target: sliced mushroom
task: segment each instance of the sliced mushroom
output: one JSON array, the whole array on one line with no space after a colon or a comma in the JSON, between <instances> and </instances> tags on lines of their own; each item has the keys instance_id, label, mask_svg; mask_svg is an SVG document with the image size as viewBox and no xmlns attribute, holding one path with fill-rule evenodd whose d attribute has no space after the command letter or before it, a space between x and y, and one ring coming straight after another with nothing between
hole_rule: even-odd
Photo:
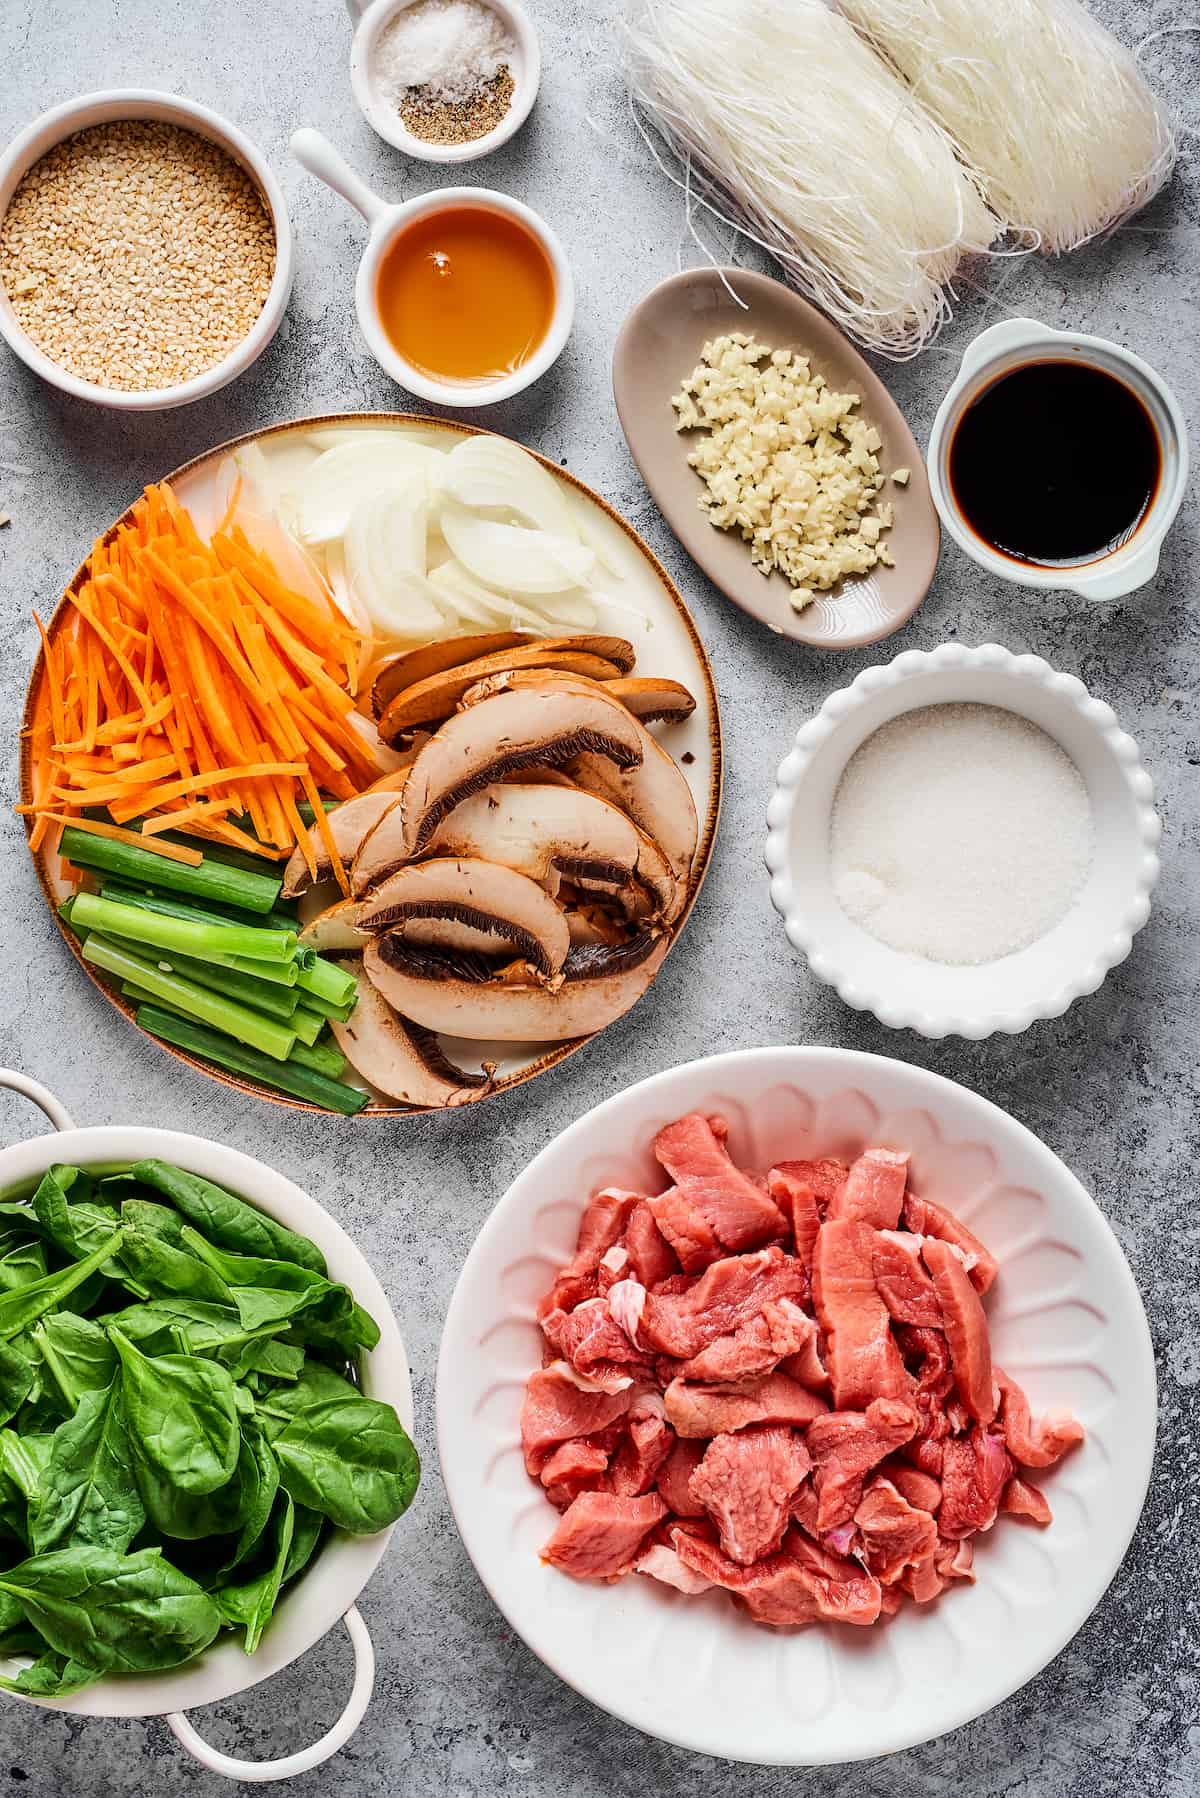
<instances>
[{"instance_id":1,"label":"sliced mushroom","mask_svg":"<svg viewBox=\"0 0 1200 1798\"><path fill-rule=\"evenodd\" d=\"M678 879L687 883L698 839L697 814L689 785L678 765L641 723L629 714L642 754L632 763L614 767L588 750L573 760L558 763L579 786L596 793L622 808L642 830L664 850ZM607 684L601 686L560 674L514 670L491 676L492 692L459 714L456 723L489 705L497 705L506 693L527 698L553 691L564 697L573 693L581 703L589 697L612 703Z\"/></svg>"},{"instance_id":2,"label":"sliced mushroom","mask_svg":"<svg viewBox=\"0 0 1200 1798\"><path fill-rule=\"evenodd\" d=\"M591 655L615 664L621 674L628 674L635 666L635 653L629 640L617 637L576 635L568 637L540 638L526 630L477 634L428 643L396 657L380 670L372 689L372 706L376 718L380 718L388 705L402 691L435 675L502 652L526 646L545 648L554 647Z\"/></svg>"},{"instance_id":3,"label":"sliced mushroom","mask_svg":"<svg viewBox=\"0 0 1200 1798\"><path fill-rule=\"evenodd\" d=\"M431 853L477 857L518 870L556 894L561 875L581 886L617 894L632 915L674 916L678 884L663 853L617 806L568 784L493 783L461 804L440 823L429 844Z\"/></svg>"},{"instance_id":4,"label":"sliced mushroom","mask_svg":"<svg viewBox=\"0 0 1200 1798\"><path fill-rule=\"evenodd\" d=\"M419 725L441 721L451 715L465 692L479 681L507 669L556 670L602 683L620 677L617 663L570 647L572 639L551 639L544 643L509 649L438 673L401 690L386 706L379 719L379 734L389 743Z\"/></svg>"},{"instance_id":5,"label":"sliced mushroom","mask_svg":"<svg viewBox=\"0 0 1200 1798\"><path fill-rule=\"evenodd\" d=\"M541 676L532 687L502 692L448 719L413 761L400 803L406 852L414 856L428 846L439 824L458 804L492 782L531 766L559 766L581 755L596 756L626 770L641 762L646 744L663 753L625 708L605 695L603 687L570 680L567 676Z\"/></svg>"},{"instance_id":6,"label":"sliced mushroom","mask_svg":"<svg viewBox=\"0 0 1200 1798\"><path fill-rule=\"evenodd\" d=\"M643 932L629 943L618 947L582 945L571 949L564 966L564 981L555 989L533 983L517 984L479 959L419 948L389 933L376 939L364 953L364 968L369 980L395 1008L440 1034L487 1041L550 1042L591 1035L624 1014L650 986L670 946L669 936Z\"/></svg>"},{"instance_id":7,"label":"sliced mushroom","mask_svg":"<svg viewBox=\"0 0 1200 1798\"><path fill-rule=\"evenodd\" d=\"M358 926L373 935L423 919L440 924L439 939L446 946L477 950L481 932L490 951L514 954L546 978L559 974L571 944L564 914L538 883L511 868L480 859L446 857L404 867L384 882L370 898L359 903ZM404 929L405 941L422 933ZM452 925L464 934L459 942Z\"/></svg>"},{"instance_id":8,"label":"sliced mushroom","mask_svg":"<svg viewBox=\"0 0 1200 1798\"><path fill-rule=\"evenodd\" d=\"M620 677L606 686L610 695L620 699L634 715L644 722L678 723L688 718L695 711L696 699L685 686L671 679L652 677Z\"/></svg>"},{"instance_id":9,"label":"sliced mushroom","mask_svg":"<svg viewBox=\"0 0 1200 1798\"><path fill-rule=\"evenodd\" d=\"M300 930L298 939L300 944L321 954L343 954L361 951L371 939L369 934L357 926L358 900L343 899L315 915Z\"/></svg>"},{"instance_id":10,"label":"sliced mushroom","mask_svg":"<svg viewBox=\"0 0 1200 1798\"><path fill-rule=\"evenodd\" d=\"M478 634L429 642L395 657L380 670L372 688L372 708L378 719L390 701L405 688L444 671L492 654L535 641L531 632L509 631Z\"/></svg>"},{"instance_id":11,"label":"sliced mushroom","mask_svg":"<svg viewBox=\"0 0 1200 1798\"><path fill-rule=\"evenodd\" d=\"M357 1002L348 1021L329 1020L339 1047L363 1079L384 1095L415 1106L456 1107L484 1096L493 1084L491 1073L470 1074L452 1065L431 1032L398 1016L370 980L360 979Z\"/></svg>"},{"instance_id":12,"label":"sliced mushroom","mask_svg":"<svg viewBox=\"0 0 1200 1798\"><path fill-rule=\"evenodd\" d=\"M619 699L633 714L644 722L658 721L669 723L682 722L694 712L696 702L689 690L680 683L666 678L619 676L602 680L607 696ZM505 662L503 667L468 686L459 698L458 704L462 710L513 685L503 677L510 671L524 670L525 665ZM563 666L562 671L579 677L580 671Z\"/></svg>"},{"instance_id":13,"label":"sliced mushroom","mask_svg":"<svg viewBox=\"0 0 1200 1798\"><path fill-rule=\"evenodd\" d=\"M337 806L328 816L330 834L344 863L352 861L362 842L388 812L400 803L400 792L395 787L381 788L377 787ZM310 834L316 863L315 877L310 871L302 850L297 847L286 866L282 891L284 898L295 898L316 882L333 877L333 864L321 833L314 829Z\"/></svg>"}]
</instances>

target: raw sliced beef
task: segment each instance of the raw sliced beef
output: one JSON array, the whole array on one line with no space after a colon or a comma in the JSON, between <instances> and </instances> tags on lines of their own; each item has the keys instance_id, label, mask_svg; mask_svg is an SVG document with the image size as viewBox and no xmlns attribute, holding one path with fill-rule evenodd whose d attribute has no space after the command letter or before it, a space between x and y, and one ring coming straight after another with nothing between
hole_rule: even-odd
<instances>
[{"instance_id":1,"label":"raw sliced beef","mask_svg":"<svg viewBox=\"0 0 1200 1798\"><path fill-rule=\"evenodd\" d=\"M643 1540L667 1512L663 1501L656 1493L638 1497L620 1497L604 1492L582 1492L571 1504L541 1552L541 1559L578 1578L615 1579L631 1569L637 1559Z\"/></svg>"},{"instance_id":2,"label":"raw sliced beef","mask_svg":"<svg viewBox=\"0 0 1200 1798\"><path fill-rule=\"evenodd\" d=\"M708 1119L695 1112L660 1130L654 1144L655 1156L673 1180L677 1192L695 1214L701 1218L726 1250L740 1251L752 1248L785 1234L785 1220L777 1207L747 1174L735 1166L723 1141L718 1139Z\"/></svg>"},{"instance_id":3,"label":"raw sliced beef","mask_svg":"<svg viewBox=\"0 0 1200 1798\"><path fill-rule=\"evenodd\" d=\"M807 1434L807 1444L815 1465L814 1482L819 1502L817 1520L819 1531L823 1533L852 1518L860 1501L866 1474L913 1436L920 1420L914 1406L900 1399L874 1399L863 1412L837 1410L811 1424Z\"/></svg>"},{"instance_id":4,"label":"raw sliced beef","mask_svg":"<svg viewBox=\"0 0 1200 1798\"><path fill-rule=\"evenodd\" d=\"M939 1531L944 1540L955 1541L991 1527L996 1518L1002 1493L1013 1471L1013 1463L1000 1436L974 1425L968 1437L947 1439L943 1444L942 1499L938 1520Z\"/></svg>"},{"instance_id":5,"label":"raw sliced beef","mask_svg":"<svg viewBox=\"0 0 1200 1798\"><path fill-rule=\"evenodd\" d=\"M1036 1424L1032 1423L1029 1402L1022 1388L1001 1370L995 1369L995 1380L1000 1392L1000 1422L1008 1448L1014 1459L1025 1467L1044 1468L1056 1463L1067 1451L1081 1442L1084 1434L1082 1426L1065 1411L1057 1410L1048 1412Z\"/></svg>"},{"instance_id":6,"label":"raw sliced beef","mask_svg":"<svg viewBox=\"0 0 1200 1798\"><path fill-rule=\"evenodd\" d=\"M541 1469L541 1481L551 1502L560 1510L565 1510L581 1491L598 1488L604 1481L609 1459L608 1450L583 1438L562 1443L549 1457Z\"/></svg>"},{"instance_id":7,"label":"raw sliced beef","mask_svg":"<svg viewBox=\"0 0 1200 1798\"><path fill-rule=\"evenodd\" d=\"M805 1350L816 1334L816 1324L793 1300L768 1301L760 1312L728 1335L719 1337L697 1355L681 1363L676 1371L684 1378L706 1382L731 1382L771 1371L787 1358Z\"/></svg>"},{"instance_id":8,"label":"raw sliced beef","mask_svg":"<svg viewBox=\"0 0 1200 1798\"><path fill-rule=\"evenodd\" d=\"M862 1409L875 1397L904 1397L913 1387L892 1334L889 1314L875 1286L873 1254L877 1233L870 1226L847 1218L825 1221L818 1235L813 1268L813 1295L816 1312L827 1341L825 1361L831 1380L834 1403L838 1409Z\"/></svg>"},{"instance_id":9,"label":"raw sliced beef","mask_svg":"<svg viewBox=\"0 0 1200 1798\"><path fill-rule=\"evenodd\" d=\"M779 1372L728 1385L702 1385L675 1379L665 1392L666 1417L679 1436L696 1438L734 1432L755 1423L803 1425L826 1413L828 1408L820 1398Z\"/></svg>"},{"instance_id":10,"label":"raw sliced beef","mask_svg":"<svg viewBox=\"0 0 1200 1798\"><path fill-rule=\"evenodd\" d=\"M605 1252L619 1242L629 1216L640 1199L640 1195L616 1189L604 1189L596 1194L585 1209L581 1222L574 1256L560 1272L549 1292L538 1307L539 1318L555 1309L569 1311L587 1299L595 1297L598 1289L597 1270Z\"/></svg>"},{"instance_id":11,"label":"raw sliced beef","mask_svg":"<svg viewBox=\"0 0 1200 1798\"><path fill-rule=\"evenodd\" d=\"M779 1628L838 1622L868 1626L974 1578L974 1540L1002 1512L1045 1527L1051 1507L1025 1469L1049 1466L1083 1437L1079 1424L1060 1411L1035 1420L1021 1387L993 1365L982 1297L997 1276L994 1258L950 1212L907 1191L908 1157L892 1149L869 1148L849 1167L834 1159L780 1160L763 1175L734 1165L724 1119L693 1113L660 1131L656 1149L673 1184L655 1198L607 1188L586 1205L575 1252L539 1306L544 1364L528 1381L520 1425L527 1469L562 1516L543 1553L547 1562L581 1579L614 1580L633 1570L684 1596L719 1588L755 1622Z\"/></svg>"},{"instance_id":12,"label":"raw sliced beef","mask_svg":"<svg viewBox=\"0 0 1200 1798\"><path fill-rule=\"evenodd\" d=\"M627 1220L623 1242L634 1278L649 1290L662 1280L679 1271L679 1264L671 1247L656 1224L649 1202L642 1200L632 1209Z\"/></svg>"},{"instance_id":13,"label":"raw sliced beef","mask_svg":"<svg viewBox=\"0 0 1200 1798\"><path fill-rule=\"evenodd\" d=\"M657 1474L657 1488L671 1513L678 1517L701 1517L706 1515L704 1505L692 1495L690 1481L705 1452L705 1440L676 1438Z\"/></svg>"},{"instance_id":14,"label":"raw sliced beef","mask_svg":"<svg viewBox=\"0 0 1200 1798\"><path fill-rule=\"evenodd\" d=\"M813 1464L799 1434L792 1428L760 1425L733 1435L719 1435L711 1441L690 1483L691 1495L702 1503L718 1529L722 1550L734 1561L745 1566L778 1549L788 1523L791 1503Z\"/></svg>"},{"instance_id":15,"label":"raw sliced beef","mask_svg":"<svg viewBox=\"0 0 1200 1798\"><path fill-rule=\"evenodd\" d=\"M893 1584L908 1567L918 1563L933 1552L938 1538L938 1529L932 1514L910 1504L896 1486L886 1479L875 1478L866 1490L854 1514L867 1566L883 1584Z\"/></svg>"},{"instance_id":16,"label":"raw sliced beef","mask_svg":"<svg viewBox=\"0 0 1200 1798\"><path fill-rule=\"evenodd\" d=\"M684 1359L699 1354L704 1348L759 1313L768 1302L805 1293L809 1278L800 1263L775 1246L749 1254L721 1259L682 1291L667 1292L663 1287L647 1295L639 1327L639 1342L661 1353Z\"/></svg>"},{"instance_id":17,"label":"raw sliced beef","mask_svg":"<svg viewBox=\"0 0 1200 1798\"><path fill-rule=\"evenodd\" d=\"M995 1416L996 1404L988 1329L980 1298L953 1246L932 1236L923 1245L922 1254L933 1280L941 1310L957 1391L971 1418L988 1425Z\"/></svg>"},{"instance_id":18,"label":"raw sliced beef","mask_svg":"<svg viewBox=\"0 0 1200 1798\"><path fill-rule=\"evenodd\" d=\"M1002 1495L1000 1506L1001 1511L1028 1519L1041 1526L1048 1526L1052 1521L1052 1511L1044 1495L1036 1485L1014 1474L1006 1486Z\"/></svg>"},{"instance_id":19,"label":"raw sliced beef","mask_svg":"<svg viewBox=\"0 0 1200 1798\"><path fill-rule=\"evenodd\" d=\"M863 1222L879 1230L896 1228L899 1222L904 1198L909 1158L907 1153L898 1153L883 1149L869 1149L853 1163L840 1190L828 1203L826 1219L842 1218Z\"/></svg>"},{"instance_id":20,"label":"raw sliced beef","mask_svg":"<svg viewBox=\"0 0 1200 1798\"><path fill-rule=\"evenodd\" d=\"M790 1220L796 1256L807 1269L811 1270L813 1251L822 1218L813 1186L806 1180L792 1173L793 1163L771 1168L767 1177L768 1192L784 1216Z\"/></svg>"},{"instance_id":21,"label":"raw sliced beef","mask_svg":"<svg viewBox=\"0 0 1200 1798\"><path fill-rule=\"evenodd\" d=\"M638 1496L647 1492L654 1484L657 1473L671 1451L675 1438L663 1415L661 1399L655 1393L653 1407L646 1398L635 1399L629 1414L628 1434L612 1461L610 1478L611 1490L619 1496Z\"/></svg>"},{"instance_id":22,"label":"raw sliced beef","mask_svg":"<svg viewBox=\"0 0 1200 1798\"><path fill-rule=\"evenodd\" d=\"M555 1369L544 1369L533 1374L527 1382L521 1417L521 1437L527 1471L537 1479L549 1455L560 1443L599 1431L627 1412L632 1390L615 1393L583 1391Z\"/></svg>"},{"instance_id":23,"label":"raw sliced beef","mask_svg":"<svg viewBox=\"0 0 1200 1798\"><path fill-rule=\"evenodd\" d=\"M872 1247L872 1266L877 1290L892 1320L919 1327L941 1329L943 1321L941 1307L933 1281L920 1260L922 1239L905 1232L886 1230L879 1233Z\"/></svg>"},{"instance_id":24,"label":"raw sliced beef","mask_svg":"<svg viewBox=\"0 0 1200 1798\"><path fill-rule=\"evenodd\" d=\"M965 1257L964 1263L972 1283L981 1295L989 1290L996 1277L998 1265L986 1247L951 1213L929 1200L919 1198L910 1191L904 1201L904 1222L908 1230L918 1235L937 1237L960 1249Z\"/></svg>"}]
</instances>

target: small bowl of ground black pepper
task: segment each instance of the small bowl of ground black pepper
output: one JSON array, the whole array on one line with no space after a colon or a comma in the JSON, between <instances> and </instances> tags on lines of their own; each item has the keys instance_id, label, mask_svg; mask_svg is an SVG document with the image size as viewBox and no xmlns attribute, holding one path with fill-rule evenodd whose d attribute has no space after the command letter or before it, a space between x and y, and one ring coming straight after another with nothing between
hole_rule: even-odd
<instances>
[{"instance_id":1,"label":"small bowl of ground black pepper","mask_svg":"<svg viewBox=\"0 0 1200 1798\"><path fill-rule=\"evenodd\" d=\"M27 366L67 394L118 410L159 410L184 405L213 393L248 368L275 335L288 303L293 273L292 234L282 190L262 156L239 131L197 102L142 90L112 90L71 101L37 118L0 157L0 335Z\"/></svg>"},{"instance_id":2,"label":"small bowl of ground black pepper","mask_svg":"<svg viewBox=\"0 0 1200 1798\"><path fill-rule=\"evenodd\" d=\"M540 82L540 49L533 23L517 0L374 0L360 7L359 0L347 0L357 22L351 52L351 84L360 109L375 131L393 146L418 159L460 164L484 156L511 138L530 114Z\"/></svg>"}]
</instances>

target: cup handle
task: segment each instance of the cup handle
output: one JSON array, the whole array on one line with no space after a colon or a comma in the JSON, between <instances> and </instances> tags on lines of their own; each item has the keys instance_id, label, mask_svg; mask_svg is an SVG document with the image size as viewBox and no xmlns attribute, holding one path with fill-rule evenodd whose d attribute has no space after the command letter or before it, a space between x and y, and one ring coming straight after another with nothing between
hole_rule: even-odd
<instances>
[{"instance_id":1,"label":"cup handle","mask_svg":"<svg viewBox=\"0 0 1200 1798\"><path fill-rule=\"evenodd\" d=\"M331 1729L315 1743L288 1756L265 1762L248 1761L227 1755L211 1747L199 1735L184 1712L166 1714L165 1721L180 1744L207 1769L237 1782L266 1783L287 1779L314 1769L341 1750L361 1723L373 1692L375 1661L370 1635L357 1609L352 1605L343 1616L354 1649L355 1665L353 1686L346 1708Z\"/></svg>"},{"instance_id":2,"label":"cup handle","mask_svg":"<svg viewBox=\"0 0 1200 1798\"><path fill-rule=\"evenodd\" d=\"M69 1131L75 1128L73 1120L61 1102L45 1086L15 1070L0 1068L0 1087L14 1091L32 1100L44 1113L57 1131Z\"/></svg>"},{"instance_id":3,"label":"cup handle","mask_svg":"<svg viewBox=\"0 0 1200 1798\"><path fill-rule=\"evenodd\" d=\"M1159 566L1160 549L1157 543L1106 573L1101 571L1083 578L1077 583L1063 582L1066 590L1074 592L1087 601L1099 603L1110 602L1131 593L1152 579Z\"/></svg>"},{"instance_id":4,"label":"cup handle","mask_svg":"<svg viewBox=\"0 0 1200 1798\"><path fill-rule=\"evenodd\" d=\"M291 153L306 170L323 182L358 211L369 224L373 225L388 209L387 204L371 190L328 139L314 128L306 127L293 132L290 141Z\"/></svg>"},{"instance_id":5,"label":"cup handle","mask_svg":"<svg viewBox=\"0 0 1200 1798\"><path fill-rule=\"evenodd\" d=\"M1034 339L1059 334L1052 329L1028 317L1017 317L1002 321L984 331L971 342L964 351L960 367L960 378L971 376L991 359L1009 349L1018 347Z\"/></svg>"}]
</instances>

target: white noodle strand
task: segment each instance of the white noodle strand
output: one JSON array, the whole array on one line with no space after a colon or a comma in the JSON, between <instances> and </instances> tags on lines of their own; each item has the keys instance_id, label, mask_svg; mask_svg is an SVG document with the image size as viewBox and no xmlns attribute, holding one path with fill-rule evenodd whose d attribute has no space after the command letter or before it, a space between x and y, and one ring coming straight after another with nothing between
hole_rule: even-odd
<instances>
[{"instance_id":1,"label":"white noodle strand","mask_svg":"<svg viewBox=\"0 0 1200 1798\"><path fill-rule=\"evenodd\" d=\"M777 259L795 285L865 346L896 358L913 355L933 339L951 313L952 279L963 257L983 252L1000 230L945 132L918 107L904 84L822 0L629 0L623 35L626 78L638 127L657 165L684 192L686 205L699 204ZM669 168L650 134L651 125L685 173Z\"/></svg>"},{"instance_id":2,"label":"white noodle strand","mask_svg":"<svg viewBox=\"0 0 1200 1798\"><path fill-rule=\"evenodd\" d=\"M991 207L1021 244L1053 255L1069 251L1116 227L1154 197L1171 173L1177 150L1169 117L1141 75L1136 56L1072 0L841 0L841 10L878 54L907 81L916 100L954 140L966 165L975 172Z\"/></svg>"}]
</instances>

